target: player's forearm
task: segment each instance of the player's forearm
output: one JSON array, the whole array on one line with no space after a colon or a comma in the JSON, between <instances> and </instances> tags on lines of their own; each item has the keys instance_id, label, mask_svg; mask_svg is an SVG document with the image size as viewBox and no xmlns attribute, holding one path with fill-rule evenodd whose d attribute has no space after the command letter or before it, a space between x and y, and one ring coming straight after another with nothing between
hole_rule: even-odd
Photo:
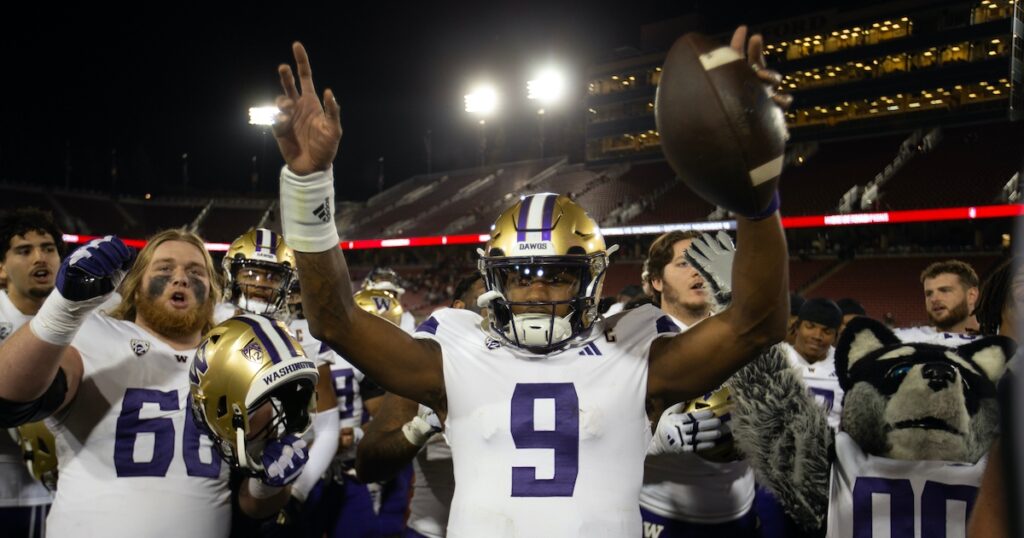
<instances>
[{"instance_id":1,"label":"player's forearm","mask_svg":"<svg viewBox=\"0 0 1024 538\"><path fill-rule=\"evenodd\" d=\"M255 519L265 519L278 513L288 502L291 490L291 485L279 488L264 485L257 482L253 479L248 479L239 490L239 509L248 516Z\"/></svg>"},{"instance_id":2,"label":"player's forearm","mask_svg":"<svg viewBox=\"0 0 1024 538\"><path fill-rule=\"evenodd\" d=\"M340 248L336 248L323 252L311 253L295 251L300 281L304 315L308 321L311 335L340 352L351 343L345 341L352 333L352 316L355 306L347 264Z\"/></svg>"},{"instance_id":3,"label":"player's forearm","mask_svg":"<svg viewBox=\"0 0 1024 538\"><path fill-rule=\"evenodd\" d=\"M401 427L385 429L371 427L366 428L366 434L358 447L355 470L358 476L364 482L386 481L394 477L411 462L421 448L411 443L404 434Z\"/></svg>"},{"instance_id":4,"label":"player's forearm","mask_svg":"<svg viewBox=\"0 0 1024 538\"><path fill-rule=\"evenodd\" d=\"M0 348L0 398L18 402L27 402L40 397L47 391L54 379L60 366L61 357L67 346L55 345L44 341L36 336L27 323L13 334Z\"/></svg>"},{"instance_id":5,"label":"player's forearm","mask_svg":"<svg viewBox=\"0 0 1024 538\"><path fill-rule=\"evenodd\" d=\"M737 219L737 249L732 271L733 279L733 292L732 303L728 310L728 317L738 340L750 346L752 350L759 350L784 339L788 317L788 257L786 241L778 212L764 220L752 221L741 217Z\"/></svg>"}]
</instances>

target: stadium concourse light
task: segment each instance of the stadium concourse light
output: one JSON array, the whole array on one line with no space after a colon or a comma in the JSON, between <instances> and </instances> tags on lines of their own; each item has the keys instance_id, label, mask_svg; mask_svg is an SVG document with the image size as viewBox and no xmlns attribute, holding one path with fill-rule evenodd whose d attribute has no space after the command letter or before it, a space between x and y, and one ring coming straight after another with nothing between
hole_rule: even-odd
<instances>
[{"instance_id":1,"label":"stadium concourse light","mask_svg":"<svg viewBox=\"0 0 1024 538\"><path fill-rule=\"evenodd\" d=\"M274 124L275 118L279 111L276 106L262 106L258 107L252 107L248 109L249 115L249 124L266 127Z\"/></svg>"}]
</instances>

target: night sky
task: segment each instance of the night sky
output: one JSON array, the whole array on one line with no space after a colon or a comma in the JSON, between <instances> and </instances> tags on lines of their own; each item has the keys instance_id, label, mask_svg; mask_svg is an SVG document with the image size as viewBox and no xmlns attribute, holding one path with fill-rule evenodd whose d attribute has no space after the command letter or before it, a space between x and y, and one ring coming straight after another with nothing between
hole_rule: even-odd
<instances>
[{"instance_id":1,"label":"night sky","mask_svg":"<svg viewBox=\"0 0 1024 538\"><path fill-rule=\"evenodd\" d=\"M634 2L442 2L357 4L350 2L262 7L249 4L230 13L201 6L147 4L162 14L148 17L134 11L98 11L94 8L38 9L17 19L9 18L0 37L5 52L0 139L0 181L27 182L124 193L249 193L253 156L264 155L259 193L276 192L276 169L282 164L271 136L247 124L247 107L272 102L279 91L275 65L290 60L290 41L302 40L311 56L318 92L332 86L341 105L344 135L336 164L340 198L358 200L377 192L378 157L384 157L385 186L426 170L425 132L432 131L434 171L474 165L479 128L463 111L462 97L472 81L486 76L505 96L503 117L492 123L501 133L505 159L529 157L538 124L525 99L525 81L538 65L552 60L566 67L577 89L576 102L551 121L568 122L581 108L585 67L620 46L639 46L640 25L696 11L714 32L748 19L763 20L795 13L816 3L796 2L770 13L762 2L721 3L689 0L638 5ZM182 153L188 153L188 187L183 186ZM110 170L117 161L117 183Z\"/></svg>"}]
</instances>

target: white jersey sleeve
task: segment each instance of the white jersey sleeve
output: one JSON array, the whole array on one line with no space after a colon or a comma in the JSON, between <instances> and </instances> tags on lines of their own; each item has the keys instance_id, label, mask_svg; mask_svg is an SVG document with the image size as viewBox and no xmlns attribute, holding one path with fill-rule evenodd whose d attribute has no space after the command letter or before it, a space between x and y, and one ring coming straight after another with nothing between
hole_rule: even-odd
<instances>
[{"instance_id":1,"label":"white jersey sleeve","mask_svg":"<svg viewBox=\"0 0 1024 538\"><path fill-rule=\"evenodd\" d=\"M832 467L828 516L828 536L836 538L851 538L865 536L891 536L895 538L924 538L938 536L961 538L966 537L966 526L986 462L986 457L974 464L962 464L939 461L911 461L888 459L865 454L848 434L841 432L836 435L836 459Z\"/></svg>"},{"instance_id":2,"label":"white jersey sleeve","mask_svg":"<svg viewBox=\"0 0 1024 538\"><path fill-rule=\"evenodd\" d=\"M403 311L400 321L400 328L404 331L410 334L414 332L416 328L415 323L415 319L411 312Z\"/></svg>"},{"instance_id":3,"label":"white jersey sleeve","mask_svg":"<svg viewBox=\"0 0 1024 538\"><path fill-rule=\"evenodd\" d=\"M440 309L417 329L416 337L433 339L441 345L448 410L445 433L452 449L456 487L447 536L524 536L595 537L635 535L641 527L637 501L642 478L644 458L651 436L645 408L649 350L651 342L660 335L658 319L665 316L654 307L642 307L615 317L596 328L589 342L545 356L525 354L488 336L479 327L480 317L470 311Z\"/></svg>"},{"instance_id":4,"label":"white jersey sleeve","mask_svg":"<svg viewBox=\"0 0 1024 538\"><path fill-rule=\"evenodd\" d=\"M318 367L324 364L333 364L337 354L325 344L315 338L310 334L308 320L304 319L293 319L288 326L289 330L299 343L307 357L312 360Z\"/></svg>"},{"instance_id":5,"label":"white jersey sleeve","mask_svg":"<svg viewBox=\"0 0 1024 538\"><path fill-rule=\"evenodd\" d=\"M20 447L8 431L0 430L0 508L23 506L36 506L48 504L52 501L51 493L29 473ZM23 325L29 321L32 317L21 313L11 301L5 291L0 290L0 345Z\"/></svg>"},{"instance_id":6,"label":"white jersey sleeve","mask_svg":"<svg viewBox=\"0 0 1024 538\"><path fill-rule=\"evenodd\" d=\"M60 478L58 490L48 520L48 537L101 536L105 538L149 536L228 536L231 516L227 467L216 453L208 436L199 432L192 419L187 400L189 392L188 363L195 350L175 350L135 324L98 314L90 316L72 344L82 357L84 372L75 400L63 413L46 420L56 439Z\"/></svg>"}]
</instances>

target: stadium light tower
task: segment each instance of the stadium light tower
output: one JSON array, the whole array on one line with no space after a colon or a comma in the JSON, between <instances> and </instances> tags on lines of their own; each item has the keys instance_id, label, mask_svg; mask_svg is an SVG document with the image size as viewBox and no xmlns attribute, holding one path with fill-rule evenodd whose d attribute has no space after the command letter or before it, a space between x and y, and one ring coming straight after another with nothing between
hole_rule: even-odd
<instances>
[{"instance_id":1,"label":"stadium light tower","mask_svg":"<svg viewBox=\"0 0 1024 538\"><path fill-rule=\"evenodd\" d=\"M254 125L259 127L261 132L261 145L259 157L253 156L252 174L253 174L250 187L253 191L257 190L263 166L265 152L267 133L270 128L274 123L276 116L281 111L275 106L260 106L248 108L249 118L249 124Z\"/></svg>"},{"instance_id":2,"label":"stadium light tower","mask_svg":"<svg viewBox=\"0 0 1024 538\"><path fill-rule=\"evenodd\" d=\"M546 68L538 72L535 77L527 82L527 96L529 100L536 101L539 106L537 110L539 129L539 137L540 157L544 159L545 149L545 116L548 108L561 101L565 93L565 79L561 72L553 68Z\"/></svg>"},{"instance_id":3,"label":"stadium light tower","mask_svg":"<svg viewBox=\"0 0 1024 538\"><path fill-rule=\"evenodd\" d=\"M494 87L488 84L484 84L474 87L469 93L464 96L466 113L469 113L478 119L480 127L480 143L479 147L481 167L485 165L485 159L487 142L486 137L486 120L496 112L498 107L498 96Z\"/></svg>"}]
</instances>

